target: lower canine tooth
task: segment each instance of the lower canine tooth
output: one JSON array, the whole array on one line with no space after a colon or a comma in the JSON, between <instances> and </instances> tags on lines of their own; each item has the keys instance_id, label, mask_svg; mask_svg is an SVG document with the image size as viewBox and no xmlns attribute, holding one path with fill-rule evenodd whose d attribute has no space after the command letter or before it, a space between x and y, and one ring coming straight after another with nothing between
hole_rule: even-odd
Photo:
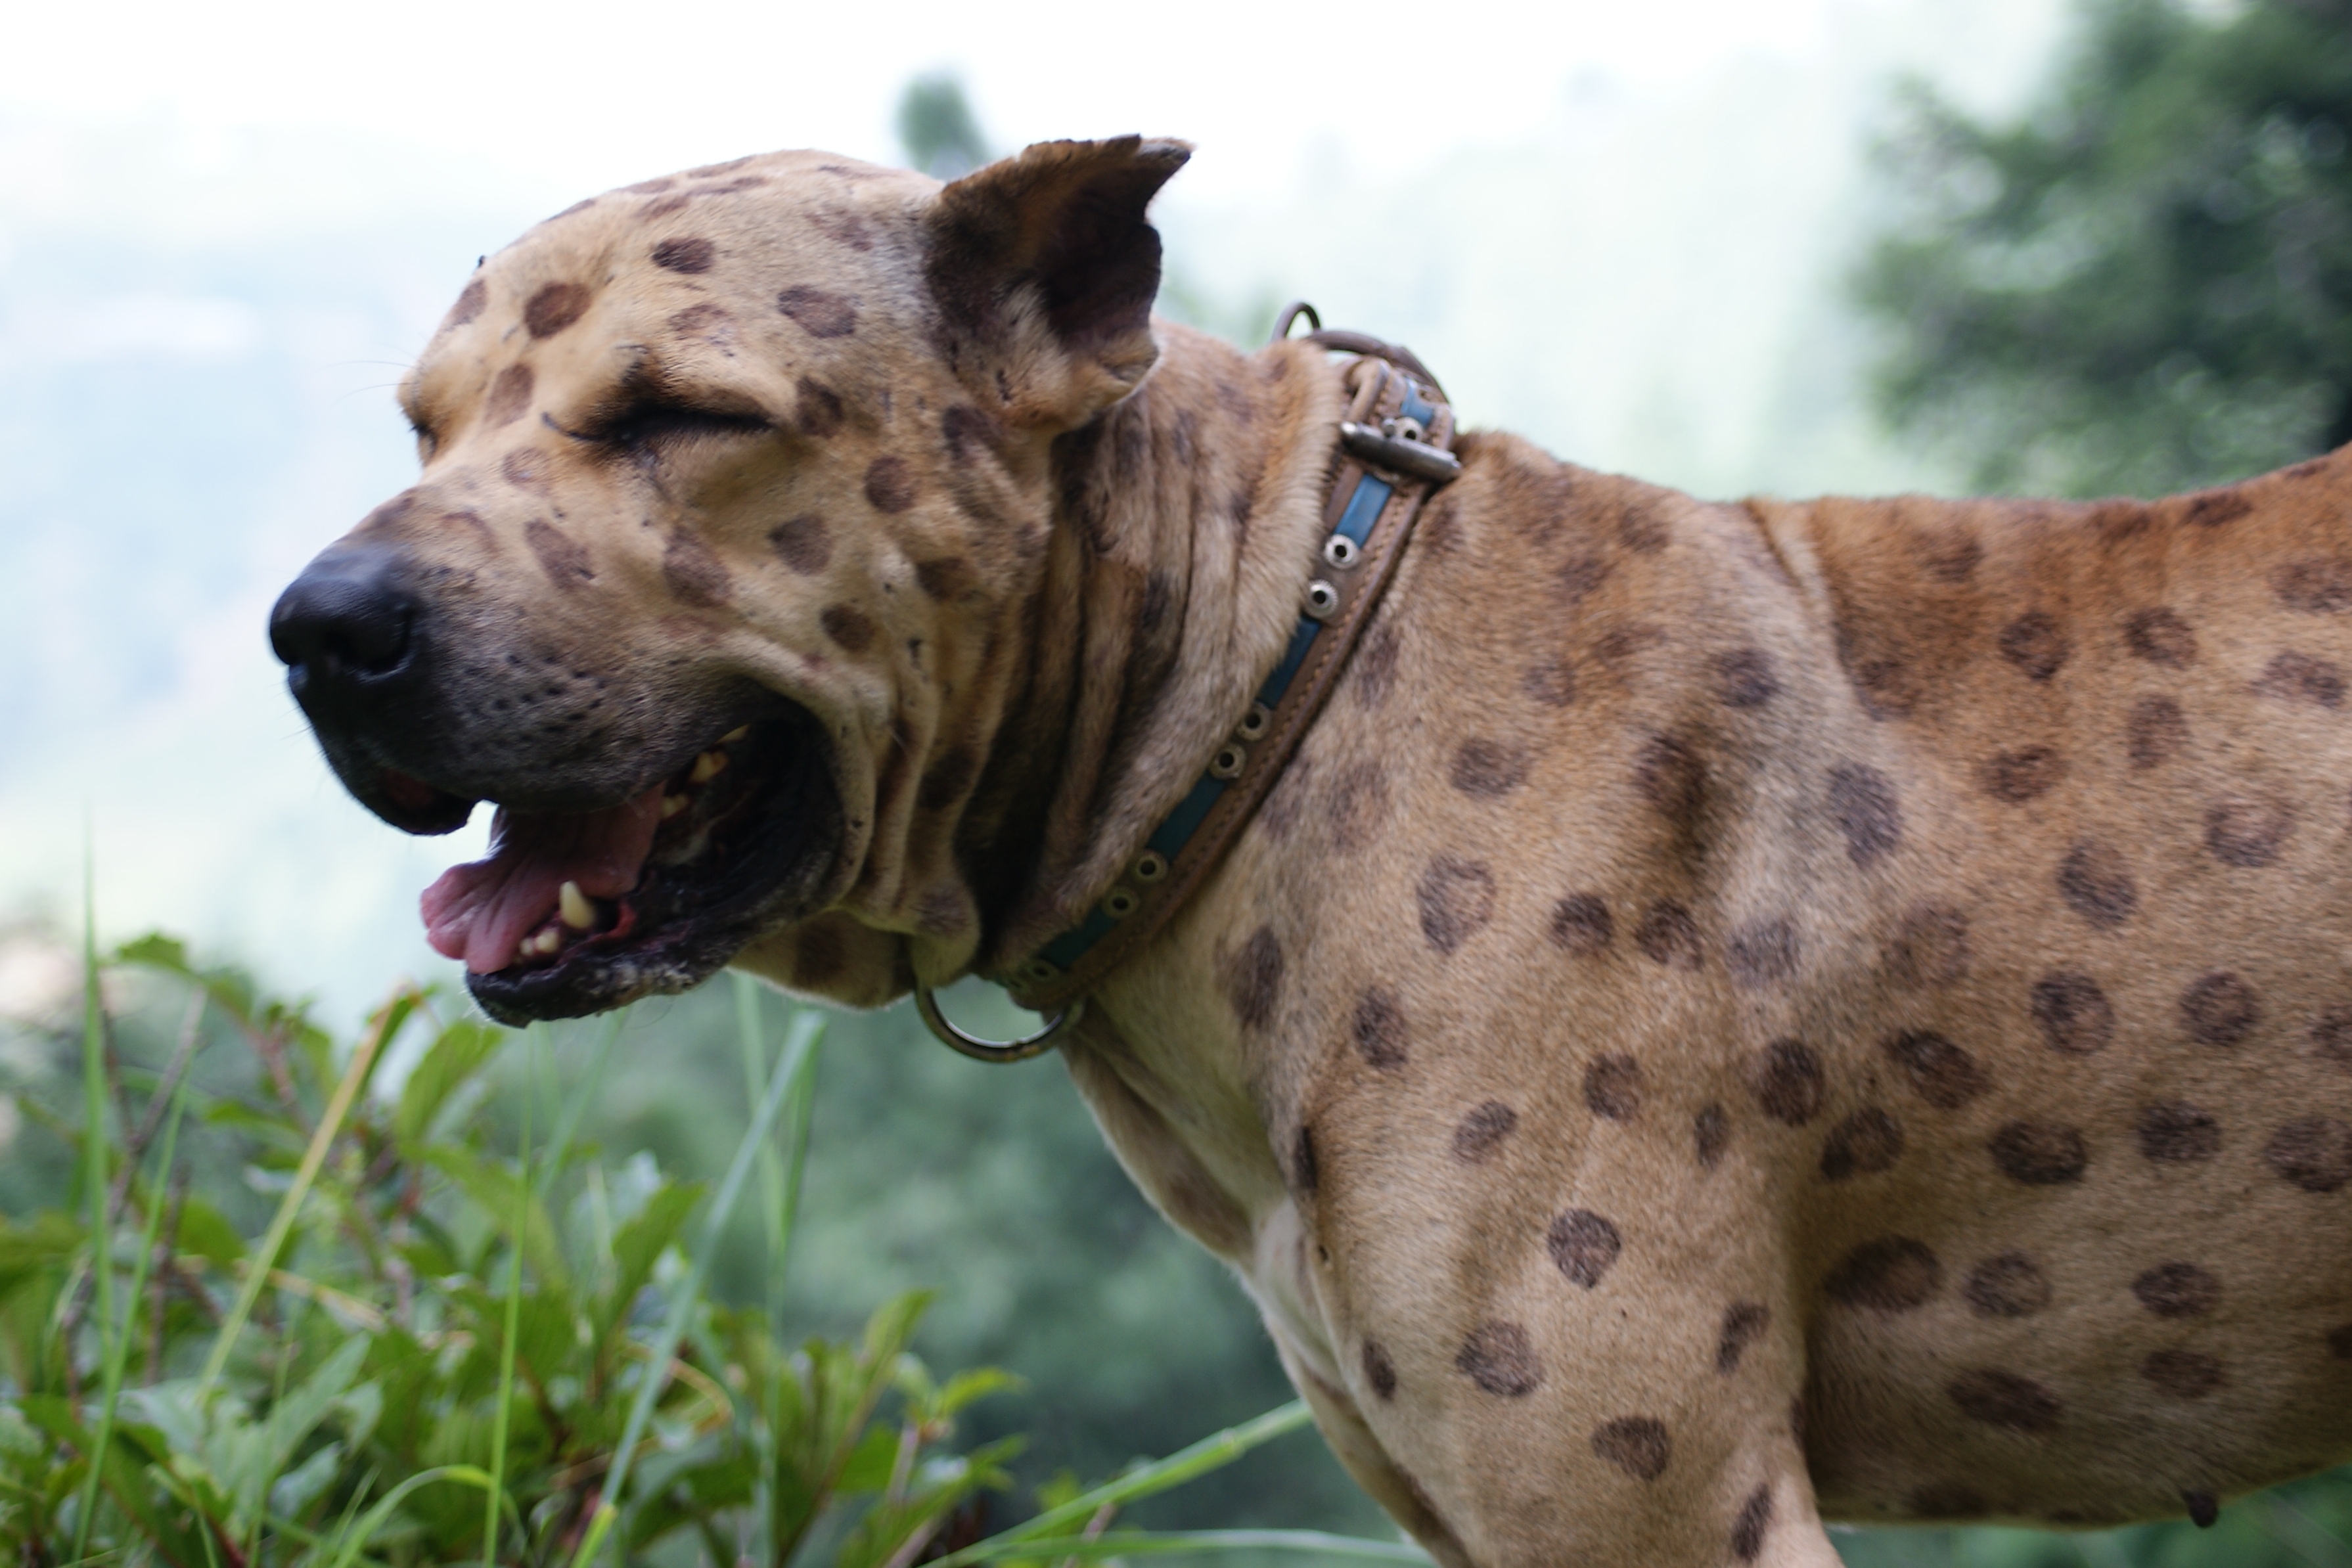
<instances>
[{"instance_id":1,"label":"lower canine tooth","mask_svg":"<svg viewBox=\"0 0 2352 1568\"><path fill-rule=\"evenodd\" d=\"M699 784L706 782L725 768L728 760L724 754L717 751L707 751L698 756L689 775L691 783Z\"/></svg>"},{"instance_id":2,"label":"lower canine tooth","mask_svg":"<svg viewBox=\"0 0 2352 1568\"><path fill-rule=\"evenodd\" d=\"M669 795L664 797L660 804L660 816L665 821L684 810L690 802L690 798L684 795Z\"/></svg>"},{"instance_id":3,"label":"lower canine tooth","mask_svg":"<svg viewBox=\"0 0 2352 1568\"><path fill-rule=\"evenodd\" d=\"M583 892L575 881L566 881L560 889L559 909L563 923L573 929L583 931L591 929L595 922L595 910L592 902Z\"/></svg>"},{"instance_id":4,"label":"lower canine tooth","mask_svg":"<svg viewBox=\"0 0 2352 1568\"><path fill-rule=\"evenodd\" d=\"M719 745L729 745L740 741L748 735L749 726L745 725L738 727L720 737Z\"/></svg>"}]
</instances>

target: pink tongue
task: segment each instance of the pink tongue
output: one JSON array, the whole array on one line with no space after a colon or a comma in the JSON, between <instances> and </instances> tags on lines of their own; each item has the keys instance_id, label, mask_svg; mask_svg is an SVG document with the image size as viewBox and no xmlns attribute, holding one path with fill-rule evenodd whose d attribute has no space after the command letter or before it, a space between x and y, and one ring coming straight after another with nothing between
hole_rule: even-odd
<instances>
[{"instance_id":1,"label":"pink tongue","mask_svg":"<svg viewBox=\"0 0 2352 1568\"><path fill-rule=\"evenodd\" d=\"M488 858L448 869L424 893L419 903L430 946L445 957L463 957L469 972L490 973L512 964L518 942L555 913L562 883L575 881L589 896L614 899L635 888L659 822L663 787L657 784L624 805L599 812L577 814L511 813L501 808L493 820Z\"/></svg>"}]
</instances>

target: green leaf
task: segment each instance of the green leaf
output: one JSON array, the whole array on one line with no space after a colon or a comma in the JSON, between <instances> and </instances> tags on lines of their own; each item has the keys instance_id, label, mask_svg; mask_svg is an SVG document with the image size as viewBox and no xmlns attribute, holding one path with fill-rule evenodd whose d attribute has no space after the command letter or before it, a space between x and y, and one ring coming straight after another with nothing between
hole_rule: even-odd
<instances>
[{"instance_id":1,"label":"green leaf","mask_svg":"<svg viewBox=\"0 0 2352 1568\"><path fill-rule=\"evenodd\" d=\"M665 1183L650 1195L637 1215L617 1229L612 1243L615 1277L612 1289L599 1301L593 1330L600 1346L625 1325L633 1302L650 1279L661 1253L672 1244L706 1189L703 1183Z\"/></svg>"},{"instance_id":2,"label":"green leaf","mask_svg":"<svg viewBox=\"0 0 2352 1568\"><path fill-rule=\"evenodd\" d=\"M883 1423L870 1427L840 1467L833 1490L838 1495L854 1495L880 1491L887 1485L895 1468L901 1442L901 1432L896 1427Z\"/></svg>"},{"instance_id":3,"label":"green leaf","mask_svg":"<svg viewBox=\"0 0 2352 1568\"><path fill-rule=\"evenodd\" d=\"M551 1219L541 1202L527 1191L518 1172L457 1145L436 1145L423 1151L423 1162L450 1176L498 1230L520 1245L526 1261L541 1281L568 1286L569 1276ZM522 1234L518 1238L514 1233L517 1214L524 1215Z\"/></svg>"},{"instance_id":4,"label":"green leaf","mask_svg":"<svg viewBox=\"0 0 2352 1568\"><path fill-rule=\"evenodd\" d=\"M191 1194L182 1201L175 1248L180 1253L200 1257L226 1270L232 1270L246 1257L243 1241L230 1223L210 1203Z\"/></svg>"},{"instance_id":5,"label":"green leaf","mask_svg":"<svg viewBox=\"0 0 2352 1568\"><path fill-rule=\"evenodd\" d=\"M445 1029L418 1061L404 1085L394 1120L394 1135L403 1149L416 1158L436 1116L451 1094L483 1069L505 1041L504 1032L486 1023L468 1019L457 1021Z\"/></svg>"},{"instance_id":6,"label":"green leaf","mask_svg":"<svg viewBox=\"0 0 2352 1568\"><path fill-rule=\"evenodd\" d=\"M43 1272L64 1264L81 1247L82 1227L69 1216L48 1210L24 1225L0 1219L0 1298L5 1297Z\"/></svg>"}]
</instances>

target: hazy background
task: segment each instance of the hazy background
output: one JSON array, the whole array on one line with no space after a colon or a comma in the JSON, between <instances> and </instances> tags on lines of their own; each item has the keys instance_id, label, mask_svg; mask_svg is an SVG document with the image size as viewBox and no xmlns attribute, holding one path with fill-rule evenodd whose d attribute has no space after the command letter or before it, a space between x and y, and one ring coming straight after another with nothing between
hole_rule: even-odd
<instances>
[{"instance_id":1,"label":"hazy background","mask_svg":"<svg viewBox=\"0 0 2352 1568\"><path fill-rule=\"evenodd\" d=\"M26 932L79 919L84 822L89 823L104 936L166 925L280 989L313 990L339 1033L399 974L455 982L417 930L416 892L481 839L406 840L359 811L325 771L266 649L268 605L306 559L413 475L413 446L390 390L480 256L580 196L684 166L794 144L898 162L894 109L910 78L946 71L962 81L989 144L1136 131L1192 138L1200 153L1161 199L1169 312L1249 342L1287 296L1314 299L1327 320L1410 343L1439 371L1470 422L1517 428L1570 459L1717 495L1963 487L1984 462L1887 435L1867 387L1890 342L1856 313L1854 285L1891 204L1866 156L1911 72L1970 115L2015 115L2045 82L2073 27L2062 0L1763 0L1454 9L1261 4L1185 7L748 6L724 1L687 8L432 3L364 13L309 5L51 7L11 18L0 93L0 1014L71 973ZM842 1022L827 1052L793 1308L838 1331L895 1288L945 1288L923 1344L942 1364L1000 1360L1033 1380L980 1425L1034 1434L1024 1479L1162 1450L1286 1396L1253 1313L1227 1278L1154 1218L1115 1169L1052 1061L992 1071L932 1046L900 1011ZM599 1137L704 1174L735 1138L742 1095L724 988L636 1010ZM1308 1437L1176 1503L1169 1518L1382 1528ZM1854 1562L1995 1562L1973 1534L1845 1541ZM25 1145L0 1172L0 1210L33 1198ZM1881 256L1882 300L1943 286ZM2037 1562L2041 1545L2011 1540L1999 1562ZM2295 1562L2352 1564L2321 1540Z\"/></svg>"}]
</instances>

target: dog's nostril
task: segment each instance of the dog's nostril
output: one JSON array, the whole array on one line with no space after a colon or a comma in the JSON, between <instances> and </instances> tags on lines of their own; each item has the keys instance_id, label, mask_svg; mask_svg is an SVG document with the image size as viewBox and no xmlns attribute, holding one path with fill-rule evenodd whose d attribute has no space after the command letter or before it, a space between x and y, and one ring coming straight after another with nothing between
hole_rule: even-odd
<instances>
[{"instance_id":1,"label":"dog's nostril","mask_svg":"<svg viewBox=\"0 0 2352 1568\"><path fill-rule=\"evenodd\" d=\"M274 653L284 663L300 672L383 675L398 668L410 650L414 602L387 581L388 563L374 557L330 556L312 563L280 597L270 617L270 639Z\"/></svg>"}]
</instances>

